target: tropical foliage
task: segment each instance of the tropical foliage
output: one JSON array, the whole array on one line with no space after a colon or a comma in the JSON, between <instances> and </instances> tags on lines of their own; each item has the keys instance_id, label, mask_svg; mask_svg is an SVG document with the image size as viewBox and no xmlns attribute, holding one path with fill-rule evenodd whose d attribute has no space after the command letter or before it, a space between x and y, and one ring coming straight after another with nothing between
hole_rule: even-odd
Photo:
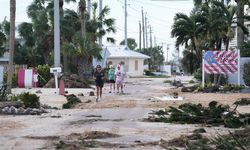
<instances>
[{"instance_id":1,"label":"tropical foliage","mask_svg":"<svg viewBox=\"0 0 250 150\"><path fill-rule=\"evenodd\" d=\"M195 0L195 7L189 16L182 13L177 13L175 16L171 34L176 38L176 46L184 45L186 49L184 52L184 58L185 62L189 61L189 69L186 69L192 73L199 67L191 64L201 64L202 56L202 50L214 50L229 49L229 43L231 39L235 36L236 26L242 30L244 35L248 35L248 29L239 21L239 17L237 13L240 11L238 6L228 3L224 4L224 1L210 0L203 1L199 0ZM242 16L245 18L249 18L249 16Z\"/></svg>"},{"instance_id":2,"label":"tropical foliage","mask_svg":"<svg viewBox=\"0 0 250 150\"><path fill-rule=\"evenodd\" d=\"M149 56L150 56L150 59L146 60L148 62L146 62L149 66L150 71L151 70L155 70L157 71L159 70L161 65L163 65L164 59L164 55L163 50L161 46L159 46L155 47L147 48L143 49L139 50L139 48L137 51Z\"/></svg>"},{"instance_id":3,"label":"tropical foliage","mask_svg":"<svg viewBox=\"0 0 250 150\"><path fill-rule=\"evenodd\" d=\"M98 3L92 3L92 14L89 14L86 9L86 4L85 0L60 0L59 3L60 10L61 52L63 71L66 73L76 72L80 75L88 74L92 69L92 58L102 59L100 53L102 48L97 43L99 39L105 36L107 37L106 41L112 42L116 41L111 37L105 35L116 32L114 27L115 19L107 17L110 11L110 10L106 5L99 14L97 13ZM29 68L44 64L53 65L53 52L54 44L53 38L54 34L53 26L54 22L53 17L53 9L54 5L53 1L43 0L34 0L27 8L27 14L31 21L30 23L26 22L19 23L17 31L20 37L17 41L15 48L14 62L17 64L27 64ZM9 34L9 22L5 21L0 24L0 54L4 53ZM78 10L68 9L64 9L64 3L71 3L69 2L78 4Z\"/></svg>"},{"instance_id":4,"label":"tropical foliage","mask_svg":"<svg viewBox=\"0 0 250 150\"><path fill-rule=\"evenodd\" d=\"M128 38L127 41L127 45L130 50L135 50L137 46L137 44L135 40L136 39L130 38ZM124 40L120 42L120 45L125 45L125 40Z\"/></svg>"}]
</instances>

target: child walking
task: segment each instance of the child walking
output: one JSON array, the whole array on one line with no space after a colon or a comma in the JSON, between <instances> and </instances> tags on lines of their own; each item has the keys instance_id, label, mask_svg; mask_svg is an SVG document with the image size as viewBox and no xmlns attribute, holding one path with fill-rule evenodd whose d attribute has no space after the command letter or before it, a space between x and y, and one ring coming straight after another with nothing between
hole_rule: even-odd
<instances>
[{"instance_id":1,"label":"child walking","mask_svg":"<svg viewBox=\"0 0 250 150\"><path fill-rule=\"evenodd\" d=\"M104 70L103 72L100 65L97 65L96 70L94 73L93 78L95 80L96 84L96 96L97 94L96 102L97 102L102 99L102 90L104 83L104 79L105 75Z\"/></svg>"},{"instance_id":2,"label":"child walking","mask_svg":"<svg viewBox=\"0 0 250 150\"><path fill-rule=\"evenodd\" d=\"M119 93L120 91L119 90L121 89L121 93L123 93L123 85L125 74L123 70L122 71L121 66L122 65L118 64L117 69L115 75L115 79L117 86L117 93Z\"/></svg>"},{"instance_id":3,"label":"child walking","mask_svg":"<svg viewBox=\"0 0 250 150\"><path fill-rule=\"evenodd\" d=\"M110 85L110 89L109 93L113 92L111 91L115 92L115 70L113 66L111 64L110 67L108 74Z\"/></svg>"}]
</instances>

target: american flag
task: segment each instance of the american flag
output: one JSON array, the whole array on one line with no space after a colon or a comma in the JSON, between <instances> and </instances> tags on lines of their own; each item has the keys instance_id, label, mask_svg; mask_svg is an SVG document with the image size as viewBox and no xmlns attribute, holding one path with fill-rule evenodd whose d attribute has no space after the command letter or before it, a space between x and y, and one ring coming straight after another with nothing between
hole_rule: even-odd
<instances>
[{"instance_id":1,"label":"american flag","mask_svg":"<svg viewBox=\"0 0 250 150\"><path fill-rule=\"evenodd\" d=\"M238 70L238 52L236 51L207 51L204 56L204 68L206 73L211 74L233 74L237 72Z\"/></svg>"}]
</instances>

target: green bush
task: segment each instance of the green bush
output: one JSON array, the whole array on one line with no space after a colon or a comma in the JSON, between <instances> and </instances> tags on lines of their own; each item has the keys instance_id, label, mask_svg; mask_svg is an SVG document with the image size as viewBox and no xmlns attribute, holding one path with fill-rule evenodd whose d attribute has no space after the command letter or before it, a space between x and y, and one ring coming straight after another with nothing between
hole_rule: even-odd
<instances>
[{"instance_id":1,"label":"green bush","mask_svg":"<svg viewBox=\"0 0 250 150\"><path fill-rule=\"evenodd\" d=\"M145 75L150 76L154 75L152 72L154 71L150 70L145 70L144 69Z\"/></svg>"},{"instance_id":2,"label":"green bush","mask_svg":"<svg viewBox=\"0 0 250 150\"><path fill-rule=\"evenodd\" d=\"M198 81L202 81L202 69L200 68L198 68L194 74L194 78L198 80Z\"/></svg>"},{"instance_id":3,"label":"green bush","mask_svg":"<svg viewBox=\"0 0 250 150\"><path fill-rule=\"evenodd\" d=\"M2 85L2 87L0 89L0 101L7 101L8 99L6 91L7 85Z\"/></svg>"},{"instance_id":4,"label":"green bush","mask_svg":"<svg viewBox=\"0 0 250 150\"><path fill-rule=\"evenodd\" d=\"M50 72L50 67L47 63L46 65L38 65L37 68L38 74L40 75L39 80L39 86L42 87L51 79L52 75Z\"/></svg>"},{"instance_id":5,"label":"green bush","mask_svg":"<svg viewBox=\"0 0 250 150\"><path fill-rule=\"evenodd\" d=\"M245 87L242 86L230 84L226 84L225 86L224 84L222 91L226 92L229 91L234 92L235 91L239 91L243 89Z\"/></svg>"},{"instance_id":6,"label":"green bush","mask_svg":"<svg viewBox=\"0 0 250 150\"><path fill-rule=\"evenodd\" d=\"M12 101L16 101L20 100L20 96L18 95L13 94L9 96L8 99L8 100Z\"/></svg>"},{"instance_id":7,"label":"green bush","mask_svg":"<svg viewBox=\"0 0 250 150\"><path fill-rule=\"evenodd\" d=\"M189 83L192 84L196 82L194 80L190 80Z\"/></svg>"},{"instance_id":8,"label":"green bush","mask_svg":"<svg viewBox=\"0 0 250 150\"><path fill-rule=\"evenodd\" d=\"M21 94L20 93L19 97L21 101L23 101L24 104L27 109L27 107L32 108L39 108L40 106L40 100L39 100L40 98L35 94L31 94L28 92L26 92Z\"/></svg>"},{"instance_id":9,"label":"green bush","mask_svg":"<svg viewBox=\"0 0 250 150\"><path fill-rule=\"evenodd\" d=\"M12 82L12 86L13 88L18 87L18 77L17 73L13 73ZM4 83L7 84L7 78L8 74L6 73L4 73Z\"/></svg>"},{"instance_id":10,"label":"green bush","mask_svg":"<svg viewBox=\"0 0 250 150\"><path fill-rule=\"evenodd\" d=\"M250 86L250 62L245 64L244 65L244 71L243 69L244 73L243 71L243 77L244 81L247 86Z\"/></svg>"},{"instance_id":11,"label":"green bush","mask_svg":"<svg viewBox=\"0 0 250 150\"><path fill-rule=\"evenodd\" d=\"M67 103L63 104L63 108L66 109L73 108L76 104L81 103L81 100L73 94L66 96L67 100Z\"/></svg>"}]
</instances>

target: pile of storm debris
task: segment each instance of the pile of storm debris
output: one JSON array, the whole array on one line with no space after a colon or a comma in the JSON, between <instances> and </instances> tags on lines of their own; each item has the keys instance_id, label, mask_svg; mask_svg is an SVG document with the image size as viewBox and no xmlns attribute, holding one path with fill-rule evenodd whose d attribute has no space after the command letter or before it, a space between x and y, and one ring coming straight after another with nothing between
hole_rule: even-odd
<instances>
[{"instance_id":1,"label":"pile of storm debris","mask_svg":"<svg viewBox=\"0 0 250 150\"><path fill-rule=\"evenodd\" d=\"M64 81L65 88L90 88L89 81L86 79L75 74L71 74L73 75L64 75L59 79L62 80ZM52 79L50 79L46 85L45 84L44 88L55 88L55 81L53 77Z\"/></svg>"}]
</instances>

